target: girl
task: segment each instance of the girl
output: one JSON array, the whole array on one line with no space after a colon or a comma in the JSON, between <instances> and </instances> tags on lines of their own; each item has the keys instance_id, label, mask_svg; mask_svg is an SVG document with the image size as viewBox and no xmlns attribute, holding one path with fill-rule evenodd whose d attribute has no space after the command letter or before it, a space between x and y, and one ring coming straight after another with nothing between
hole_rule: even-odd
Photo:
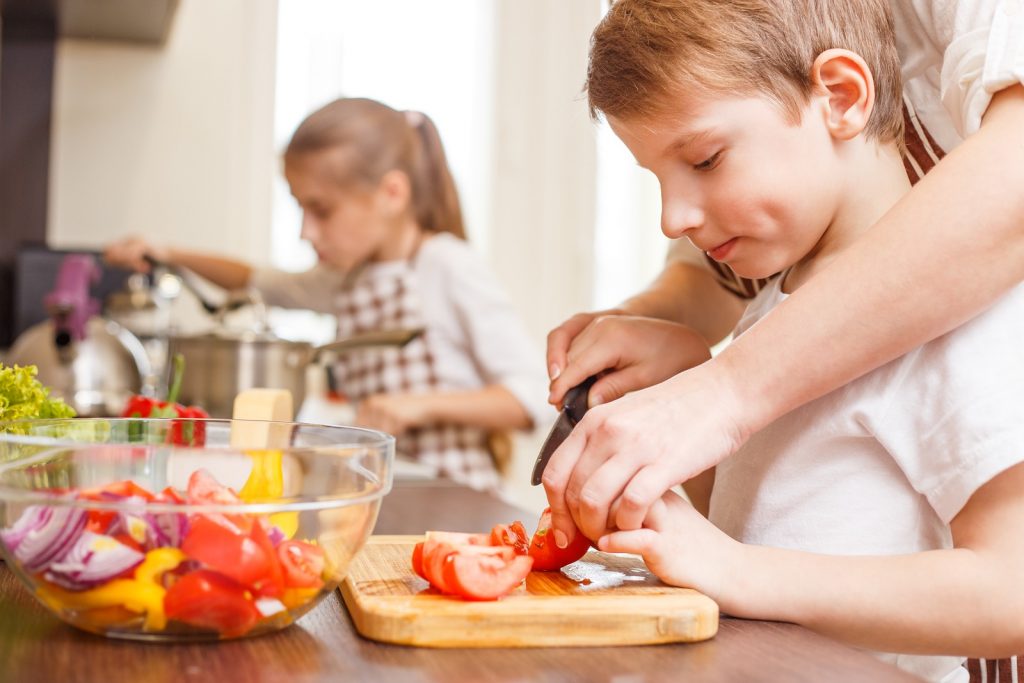
<instances>
[{"instance_id":1,"label":"girl","mask_svg":"<svg viewBox=\"0 0 1024 683\"><path fill-rule=\"evenodd\" d=\"M528 428L546 418L544 366L500 287L477 254L466 244L458 196L435 125L420 112L400 112L372 99L346 98L331 102L302 121L284 152L284 174L303 213L301 236L315 248L319 263L303 274L253 268L241 262L170 248L157 248L133 237L108 247L105 258L113 263L146 271L145 256L191 269L224 288L253 287L269 305L311 309L337 315L339 338L372 331L423 327L426 333L400 349L362 349L345 354L333 369L339 386L358 405L356 423L395 434L399 454L433 466L452 479L482 490L498 486L499 474L488 445L491 433Z\"/></svg>"}]
</instances>

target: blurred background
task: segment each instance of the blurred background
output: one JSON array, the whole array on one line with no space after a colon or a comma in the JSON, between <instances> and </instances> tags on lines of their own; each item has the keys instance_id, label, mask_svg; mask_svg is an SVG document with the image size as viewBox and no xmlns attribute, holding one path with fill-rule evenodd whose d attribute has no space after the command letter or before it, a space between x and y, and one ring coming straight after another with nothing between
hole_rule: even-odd
<instances>
[{"instance_id":1,"label":"blurred background","mask_svg":"<svg viewBox=\"0 0 1024 683\"><path fill-rule=\"evenodd\" d=\"M576 311L612 305L647 283L660 268L667 242L659 231L657 186L605 127L590 121L582 89L590 34L607 6L599 0L51 0L0 0L0 356L27 325L45 316L41 300L54 283L38 253L97 249L128 233L298 271L313 265L314 253L298 240L300 215L281 176L280 153L293 129L307 113L338 96L367 96L399 108L425 111L437 122L462 197L470 241L489 261L523 318L541 354L548 330ZM282 336L320 342L331 338L333 322L316 315L280 314L273 319Z\"/></svg>"}]
</instances>

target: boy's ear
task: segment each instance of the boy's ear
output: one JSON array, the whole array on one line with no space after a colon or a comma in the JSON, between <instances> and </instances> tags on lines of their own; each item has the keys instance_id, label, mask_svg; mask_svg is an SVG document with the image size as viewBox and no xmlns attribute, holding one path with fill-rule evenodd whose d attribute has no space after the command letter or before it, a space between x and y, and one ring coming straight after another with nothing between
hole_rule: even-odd
<instances>
[{"instance_id":1,"label":"boy's ear","mask_svg":"<svg viewBox=\"0 0 1024 683\"><path fill-rule=\"evenodd\" d=\"M812 65L811 76L814 89L824 97L826 105L826 124L834 137L845 140L853 138L862 132L866 126L874 105L875 91L872 73L865 61L856 53L843 49L830 49L819 54Z\"/></svg>"}]
</instances>

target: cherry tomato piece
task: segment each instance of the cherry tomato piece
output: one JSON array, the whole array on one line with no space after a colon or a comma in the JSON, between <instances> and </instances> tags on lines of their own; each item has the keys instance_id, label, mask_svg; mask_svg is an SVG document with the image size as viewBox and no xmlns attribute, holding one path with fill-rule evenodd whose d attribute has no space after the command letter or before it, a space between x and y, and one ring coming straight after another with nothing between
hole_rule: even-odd
<instances>
[{"instance_id":1,"label":"cherry tomato piece","mask_svg":"<svg viewBox=\"0 0 1024 683\"><path fill-rule=\"evenodd\" d=\"M277 548L277 554L283 570L285 585L289 587L308 588L319 587L323 585L322 574L326 565L326 560L324 550L318 546L300 540L288 540L281 543Z\"/></svg>"},{"instance_id":2,"label":"cherry tomato piece","mask_svg":"<svg viewBox=\"0 0 1024 683\"><path fill-rule=\"evenodd\" d=\"M517 555L527 555L529 550L530 539L522 522L515 521L510 524L500 524L496 525L492 528L490 541L492 545L503 545L512 547Z\"/></svg>"}]
</instances>

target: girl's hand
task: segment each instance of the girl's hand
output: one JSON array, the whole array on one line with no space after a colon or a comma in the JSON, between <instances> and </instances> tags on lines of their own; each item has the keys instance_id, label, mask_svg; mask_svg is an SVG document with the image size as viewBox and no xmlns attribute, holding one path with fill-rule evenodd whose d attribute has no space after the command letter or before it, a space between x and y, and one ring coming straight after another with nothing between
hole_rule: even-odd
<instances>
[{"instance_id":1,"label":"girl's hand","mask_svg":"<svg viewBox=\"0 0 1024 683\"><path fill-rule=\"evenodd\" d=\"M723 591L736 583L729 578L733 570L744 566L739 556L742 551L742 545L730 538L712 524L680 496L670 491L666 493L652 505L642 529L612 532L598 539L598 547L601 551L640 554L650 570L665 583L696 589L716 600L723 600Z\"/></svg>"},{"instance_id":2,"label":"girl's hand","mask_svg":"<svg viewBox=\"0 0 1024 683\"><path fill-rule=\"evenodd\" d=\"M549 362L555 356L552 345L565 339L572 324L586 321L585 325L572 339L557 378L551 382L549 402L559 406L567 390L592 375L601 374L589 393L591 405L610 402L632 391L654 385L709 359L710 350L703 336L685 325L660 319L612 314L581 314L572 318L549 335Z\"/></svg>"},{"instance_id":3,"label":"girl's hand","mask_svg":"<svg viewBox=\"0 0 1024 683\"><path fill-rule=\"evenodd\" d=\"M430 421L428 394L379 394L371 396L359 402L355 420L357 425L386 432L395 436L400 436L410 429L422 426Z\"/></svg>"},{"instance_id":4,"label":"girl's hand","mask_svg":"<svg viewBox=\"0 0 1024 683\"><path fill-rule=\"evenodd\" d=\"M115 242L107 246L103 255L103 259L108 264L145 273L150 271L150 264L145 257L150 256L161 261L167 261L167 257L163 250L154 247L141 238L132 236Z\"/></svg>"},{"instance_id":5,"label":"girl's hand","mask_svg":"<svg viewBox=\"0 0 1024 683\"><path fill-rule=\"evenodd\" d=\"M543 482L552 513L556 542L572 540L576 525L589 538L597 538L610 529L639 530L651 507L670 487L692 478L732 454L747 438L739 420L747 413L737 394L715 365L717 359L680 374L664 382L591 409L552 456L544 471Z\"/></svg>"}]
</instances>

